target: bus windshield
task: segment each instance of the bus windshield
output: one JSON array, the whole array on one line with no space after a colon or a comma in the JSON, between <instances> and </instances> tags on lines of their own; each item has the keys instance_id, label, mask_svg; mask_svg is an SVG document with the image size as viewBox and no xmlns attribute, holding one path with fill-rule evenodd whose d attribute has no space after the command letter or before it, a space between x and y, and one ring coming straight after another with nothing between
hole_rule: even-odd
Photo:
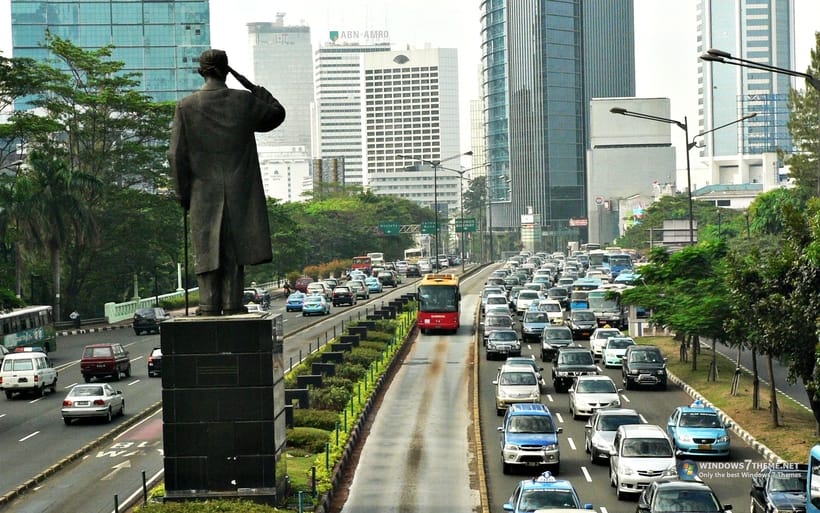
<instances>
[{"instance_id":1,"label":"bus windshield","mask_svg":"<svg viewBox=\"0 0 820 513\"><path fill-rule=\"evenodd\" d=\"M617 295L607 300L607 291L594 291L589 293L588 298L589 304L589 308L596 311L616 311L619 309L620 301L620 296Z\"/></svg>"},{"instance_id":2,"label":"bus windshield","mask_svg":"<svg viewBox=\"0 0 820 513\"><path fill-rule=\"evenodd\" d=\"M419 310L427 312L454 312L458 311L458 288L450 285L432 285L428 286L420 286L418 290L419 296Z\"/></svg>"}]
</instances>

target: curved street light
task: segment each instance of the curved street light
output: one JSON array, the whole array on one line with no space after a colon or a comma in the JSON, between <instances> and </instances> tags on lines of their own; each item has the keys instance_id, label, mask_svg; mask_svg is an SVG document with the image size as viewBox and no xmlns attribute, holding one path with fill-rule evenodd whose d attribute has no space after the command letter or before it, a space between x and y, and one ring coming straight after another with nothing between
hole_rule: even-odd
<instances>
[{"instance_id":1,"label":"curved street light","mask_svg":"<svg viewBox=\"0 0 820 513\"><path fill-rule=\"evenodd\" d=\"M810 74L771 65L734 56L727 52L717 49L710 49L700 56L701 60L712 62L716 62L765 71L797 77L803 78L816 90L820 91L820 79Z\"/></svg>"}]
</instances>

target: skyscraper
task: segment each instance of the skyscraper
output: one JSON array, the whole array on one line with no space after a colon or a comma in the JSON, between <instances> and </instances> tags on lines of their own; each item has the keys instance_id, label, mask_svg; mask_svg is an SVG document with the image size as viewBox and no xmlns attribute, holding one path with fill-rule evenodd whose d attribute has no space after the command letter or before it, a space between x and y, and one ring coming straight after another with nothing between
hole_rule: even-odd
<instances>
[{"instance_id":1,"label":"skyscraper","mask_svg":"<svg viewBox=\"0 0 820 513\"><path fill-rule=\"evenodd\" d=\"M785 75L735 66L716 65L705 61L698 61L699 107L699 132L707 131L736 120L752 112L758 113L754 119L714 131L704 136L701 157L707 168L707 175L695 181L693 188L708 184L761 182L760 178L767 173L777 174L777 170L761 169L763 165L762 153L772 153L779 149L791 152L792 144L786 125L789 118L787 99L792 79ZM794 0L700 0L698 14L698 28L699 54L713 47L746 59L793 70L794 38Z\"/></svg>"},{"instance_id":2,"label":"skyscraper","mask_svg":"<svg viewBox=\"0 0 820 513\"><path fill-rule=\"evenodd\" d=\"M199 54L210 46L210 21L208 0L165 1L111 0L104 2L93 2L78 0L11 0L13 56L31 58L42 62L50 56L40 45L44 42L46 30L86 50L95 50L107 45L114 45L112 59L124 62L124 71L139 73L142 91L158 101L170 101L179 99L202 87L202 79L196 72Z\"/></svg>"}]
</instances>

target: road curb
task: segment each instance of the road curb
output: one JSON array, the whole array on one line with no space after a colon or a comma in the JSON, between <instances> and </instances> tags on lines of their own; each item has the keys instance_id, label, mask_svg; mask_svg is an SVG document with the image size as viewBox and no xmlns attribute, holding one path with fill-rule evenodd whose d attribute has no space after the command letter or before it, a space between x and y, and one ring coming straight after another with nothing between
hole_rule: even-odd
<instances>
[{"instance_id":1,"label":"road curb","mask_svg":"<svg viewBox=\"0 0 820 513\"><path fill-rule=\"evenodd\" d=\"M89 334L121 329L128 328L132 328L133 324L127 324L125 325L111 325L76 329L68 330L60 330L56 332L56 335L60 337L70 336L84 334Z\"/></svg>"},{"instance_id":2,"label":"road curb","mask_svg":"<svg viewBox=\"0 0 820 513\"><path fill-rule=\"evenodd\" d=\"M694 399L702 401L705 405L715 409L722 421L731 423L731 431L743 440L765 458L768 463L784 463L784 460L765 445L757 441L753 436L740 426L728 415L709 401L695 389L667 370L668 378L675 384L681 388Z\"/></svg>"}]
</instances>

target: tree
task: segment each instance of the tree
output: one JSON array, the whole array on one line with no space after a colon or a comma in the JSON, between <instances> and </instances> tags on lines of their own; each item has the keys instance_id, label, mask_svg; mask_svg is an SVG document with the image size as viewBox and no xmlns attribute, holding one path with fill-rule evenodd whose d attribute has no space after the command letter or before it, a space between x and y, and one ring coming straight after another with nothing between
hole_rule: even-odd
<instances>
[{"instance_id":1,"label":"tree","mask_svg":"<svg viewBox=\"0 0 820 513\"><path fill-rule=\"evenodd\" d=\"M790 115L787 125L796 149L794 153L786 156L785 161L790 167L790 174L797 186L805 190L814 196L820 197L820 128L820 91L807 85L804 91L790 90L788 103ZM811 52L811 62L806 72L816 77L820 76L820 32L815 32L816 46Z\"/></svg>"}]
</instances>

